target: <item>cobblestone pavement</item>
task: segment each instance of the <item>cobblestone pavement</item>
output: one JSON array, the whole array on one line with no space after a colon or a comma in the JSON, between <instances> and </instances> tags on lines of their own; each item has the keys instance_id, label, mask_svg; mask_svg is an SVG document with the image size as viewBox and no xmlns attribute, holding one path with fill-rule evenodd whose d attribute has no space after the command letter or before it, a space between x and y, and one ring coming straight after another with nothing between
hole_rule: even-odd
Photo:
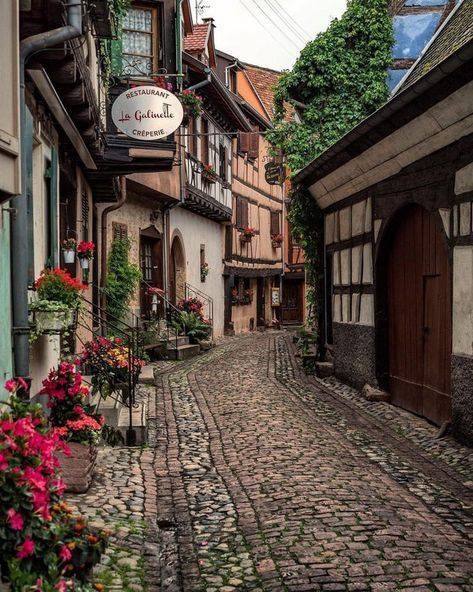
<instances>
[{"instance_id":1,"label":"cobblestone pavement","mask_svg":"<svg viewBox=\"0 0 473 592\"><path fill-rule=\"evenodd\" d=\"M437 590L441 592L473 591L472 452L448 439L432 442L435 432L423 422L388 405L369 404L335 381L323 383L301 375L288 338L281 333L266 333L228 342L187 364L156 375L157 388L150 401L152 461L157 482L157 590L167 591L343 591Z\"/></svg>"}]
</instances>

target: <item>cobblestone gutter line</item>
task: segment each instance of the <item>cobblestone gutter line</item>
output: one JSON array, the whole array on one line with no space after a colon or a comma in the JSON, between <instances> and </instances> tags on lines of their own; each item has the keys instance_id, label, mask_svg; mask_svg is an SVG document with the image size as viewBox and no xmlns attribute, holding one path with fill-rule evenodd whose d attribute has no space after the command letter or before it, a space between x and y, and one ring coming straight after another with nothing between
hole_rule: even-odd
<instances>
[{"instance_id":1,"label":"cobblestone gutter line","mask_svg":"<svg viewBox=\"0 0 473 592\"><path fill-rule=\"evenodd\" d=\"M183 589L229 592L236 589L253 590L260 590L255 568L249 557L248 546L238 527L236 511L225 482L215 467L210 448L210 436L187 379L187 370L171 375L169 379L179 440L179 458L181 463L183 482L190 513L189 533L179 533L179 543L187 550L192 543L193 555L198 558L199 577L196 581L194 570L183 574ZM192 366L201 366L199 362ZM188 563L187 556L184 563Z\"/></svg>"},{"instance_id":2,"label":"cobblestone gutter line","mask_svg":"<svg viewBox=\"0 0 473 592\"><path fill-rule=\"evenodd\" d=\"M349 441L354 443L370 460L378 465L396 481L408 489L466 538L473 539L473 514L471 500L471 491L465 487L460 492L467 501L462 501L449 490L453 489L459 494L459 490L444 474L442 480L437 466L433 468L433 474L436 478L435 483L419 470L419 462L425 469L429 469L415 453L413 449L406 457L404 444L389 439L389 434L385 429L382 441L371 432L366 424L361 427L355 416L349 417L350 410L336 406L333 401L328 401L321 390L308 384L290 353L287 339L280 337L276 339L275 358L275 378L296 395L315 413L342 434ZM442 485L437 485L439 477ZM401 446L403 454L399 454ZM388 440L389 446L385 445Z\"/></svg>"}]
</instances>

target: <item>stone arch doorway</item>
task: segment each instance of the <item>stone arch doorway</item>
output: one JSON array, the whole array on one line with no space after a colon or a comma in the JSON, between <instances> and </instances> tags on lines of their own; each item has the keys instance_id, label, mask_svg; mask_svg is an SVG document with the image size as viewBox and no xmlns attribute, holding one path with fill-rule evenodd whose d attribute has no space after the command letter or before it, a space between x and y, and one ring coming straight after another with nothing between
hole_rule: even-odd
<instances>
[{"instance_id":1,"label":"stone arch doorway","mask_svg":"<svg viewBox=\"0 0 473 592\"><path fill-rule=\"evenodd\" d=\"M185 254L181 238L176 235L172 241L169 266L169 286L171 303L175 304L185 297L186 271L186 263Z\"/></svg>"},{"instance_id":2,"label":"stone arch doorway","mask_svg":"<svg viewBox=\"0 0 473 592\"><path fill-rule=\"evenodd\" d=\"M452 282L451 266L446 242L436 217L417 204L410 204L397 212L386 230L378 253L377 266L377 366L380 382L391 394L393 404L424 417L438 425L451 418Z\"/></svg>"}]
</instances>

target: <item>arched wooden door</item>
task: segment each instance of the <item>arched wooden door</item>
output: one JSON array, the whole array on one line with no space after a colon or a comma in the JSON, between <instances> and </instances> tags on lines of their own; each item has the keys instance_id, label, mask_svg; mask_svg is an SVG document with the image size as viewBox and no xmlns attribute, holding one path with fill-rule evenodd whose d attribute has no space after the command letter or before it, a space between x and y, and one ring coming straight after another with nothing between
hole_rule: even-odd
<instances>
[{"instance_id":1,"label":"arched wooden door","mask_svg":"<svg viewBox=\"0 0 473 592\"><path fill-rule=\"evenodd\" d=\"M451 313L451 273L446 244L432 216L420 206L412 206L403 211L394 234L388 261L389 361L389 386L394 404L420 415L439 425L451 417Z\"/></svg>"}]
</instances>

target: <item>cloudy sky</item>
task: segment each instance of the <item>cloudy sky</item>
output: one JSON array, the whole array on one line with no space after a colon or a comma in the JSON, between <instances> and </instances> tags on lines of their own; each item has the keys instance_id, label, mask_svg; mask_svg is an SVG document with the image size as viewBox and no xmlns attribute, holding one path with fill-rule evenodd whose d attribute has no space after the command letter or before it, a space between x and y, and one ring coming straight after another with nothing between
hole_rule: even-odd
<instances>
[{"instance_id":1,"label":"cloudy sky","mask_svg":"<svg viewBox=\"0 0 473 592\"><path fill-rule=\"evenodd\" d=\"M306 42L314 37L317 33L326 29L332 18L341 16L346 6L346 0L196 0L204 7L200 17L214 17L216 27L216 42L218 48L238 57L243 61L280 70L291 67ZM195 0L191 0L195 12Z\"/></svg>"}]
</instances>

